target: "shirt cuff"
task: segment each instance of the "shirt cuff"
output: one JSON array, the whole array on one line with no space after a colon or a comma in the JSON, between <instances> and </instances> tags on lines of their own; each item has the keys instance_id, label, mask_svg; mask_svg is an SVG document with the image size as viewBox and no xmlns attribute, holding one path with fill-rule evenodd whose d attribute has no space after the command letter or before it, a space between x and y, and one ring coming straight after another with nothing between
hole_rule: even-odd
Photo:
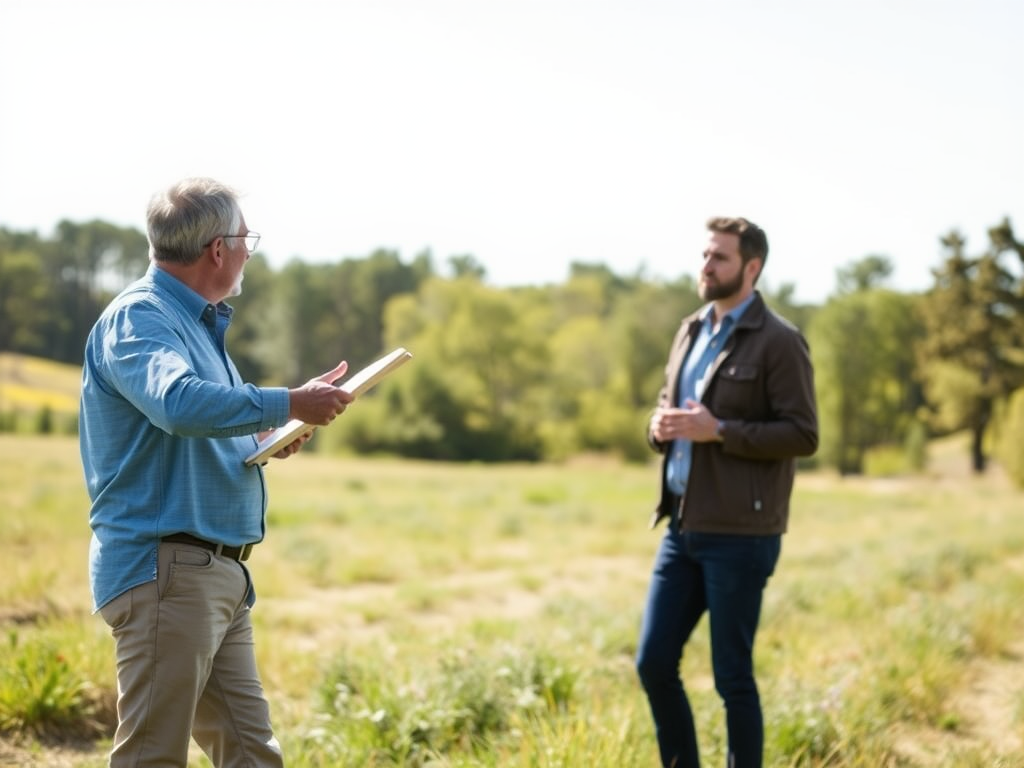
<instances>
[{"instance_id":1,"label":"shirt cuff","mask_svg":"<svg viewBox=\"0 0 1024 768\"><path fill-rule=\"evenodd\" d=\"M288 389L284 387L264 387L260 388L262 394L263 416L260 429L262 431L283 426L288 422L290 406Z\"/></svg>"}]
</instances>

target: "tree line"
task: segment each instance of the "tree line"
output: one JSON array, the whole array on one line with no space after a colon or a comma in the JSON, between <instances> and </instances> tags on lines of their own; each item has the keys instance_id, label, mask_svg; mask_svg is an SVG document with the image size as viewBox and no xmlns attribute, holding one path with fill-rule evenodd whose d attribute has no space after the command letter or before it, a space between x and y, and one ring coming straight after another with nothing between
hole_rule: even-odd
<instances>
[{"instance_id":1,"label":"tree line","mask_svg":"<svg viewBox=\"0 0 1024 768\"><path fill-rule=\"evenodd\" d=\"M633 461L649 458L643 430L661 382L668 345L682 317L701 305L693 275L667 281L617 274L602 264L573 263L562 284L499 288L486 283L486 270L470 255L450 257L443 274L428 251L405 262L396 251L378 250L366 256L314 264L295 259L275 270L259 252L249 262L229 339L232 355L246 379L262 384L294 385L346 358L354 371L395 346L407 346L416 359L346 414L344 429L325 430L316 441L323 450L343 443L359 451L458 461L557 460L583 452L613 452ZM792 284L762 290L769 305L800 328L809 340L816 372L822 440L816 463L850 474L889 464L911 469L922 465L927 438L966 429L972 434L971 466L980 473L992 452L1024 480L1024 403L1024 249L1007 219L990 229L985 247L973 254L955 230L941 239L943 251L930 288L920 293L897 292L886 285L892 266L885 256L870 255L837 270L835 291L821 306L796 304ZM0 229L0 349L80 365L85 337L100 311L118 290L146 270L149 250L144 233L103 222L61 222L51 236Z\"/></svg>"}]
</instances>

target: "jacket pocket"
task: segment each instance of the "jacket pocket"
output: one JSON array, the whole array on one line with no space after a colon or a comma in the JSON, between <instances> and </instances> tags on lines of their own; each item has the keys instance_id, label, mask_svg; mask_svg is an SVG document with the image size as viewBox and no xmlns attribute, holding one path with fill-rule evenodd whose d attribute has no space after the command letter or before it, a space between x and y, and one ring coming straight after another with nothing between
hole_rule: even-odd
<instances>
[{"instance_id":1,"label":"jacket pocket","mask_svg":"<svg viewBox=\"0 0 1024 768\"><path fill-rule=\"evenodd\" d=\"M758 408L759 400L757 396L760 377L760 369L756 364L727 362L718 370L715 380L711 408L718 418L740 418L749 417L754 409Z\"/></svg>"},{"instance_id":2,"label":"jacket pocket","mask_svg":"<svg viewBox=\"0 0 1024 768\"><path fill-rule=\"evenodd\" d=\"M754 463L749 466L749 486L750 492L749 505L746 511L747 519L752 526L763 530L776 531L783 525L778 502L778 481L769 475L772 471L771 466Z\"/></svg>"}]
</instances>

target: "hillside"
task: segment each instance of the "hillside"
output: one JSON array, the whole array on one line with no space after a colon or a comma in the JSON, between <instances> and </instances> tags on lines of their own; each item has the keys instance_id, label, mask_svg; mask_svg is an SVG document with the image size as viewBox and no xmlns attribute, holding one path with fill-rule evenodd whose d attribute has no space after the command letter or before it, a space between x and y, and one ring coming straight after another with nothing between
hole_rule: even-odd
<instances>
[{"instance_id":1,"label":"hillside","mask_svg":"<svg viewBox=\"0 0 1024 768\"><path fill-rule=\"evenodd\" d=\"M81 371L79 366L64 364L40 358L0 351L0 413L13 411L33 413L47 407L56 414L77 414L80 389Z\"/></svg>"}]
</instances>

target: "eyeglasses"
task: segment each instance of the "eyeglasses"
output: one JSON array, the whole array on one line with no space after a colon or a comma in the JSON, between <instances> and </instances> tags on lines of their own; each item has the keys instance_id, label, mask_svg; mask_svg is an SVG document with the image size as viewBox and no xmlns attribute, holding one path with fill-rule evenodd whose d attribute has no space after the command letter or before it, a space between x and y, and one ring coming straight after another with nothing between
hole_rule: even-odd
<instances>
[{"instance_id":1,"label":"eyeglasses","mask_svg":"<svg viewBox=\"0 0 1024 768\"><path fill-rule=\"evenodd\" d=\"M250 232L245 235L226 235L220 236L225 239L234 238L243 238L248 252L251 254L255 252L261 237L260 233Z\"/></svg>"}]
</instances>

